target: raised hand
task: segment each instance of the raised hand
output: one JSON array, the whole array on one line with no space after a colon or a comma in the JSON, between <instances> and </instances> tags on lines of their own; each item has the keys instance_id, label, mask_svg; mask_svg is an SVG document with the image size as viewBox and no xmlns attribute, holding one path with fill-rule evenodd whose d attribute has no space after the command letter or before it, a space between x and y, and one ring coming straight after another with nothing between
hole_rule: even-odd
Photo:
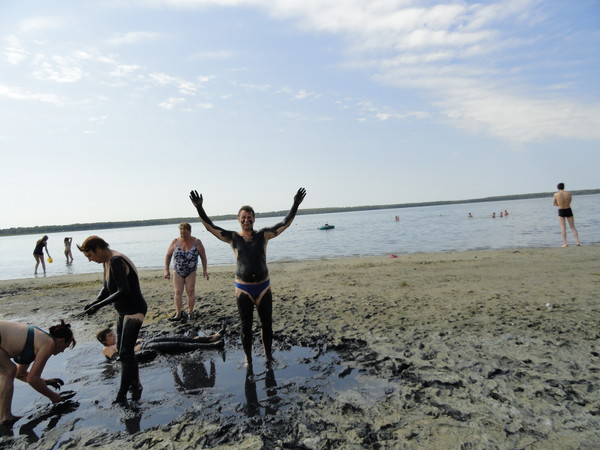
<instances>
[{"instance_id":1,"label":"raised hand","mask_svg":"<svg viewBox=\"0 0 600 450\"><path fill-rule=\"evenodd\" d=\"M197 194L199 193L195 190L191 190L189 197L191 201L196 208L202 208L203 203L203 199L202 194Z\"/></svg>"},{"instance_id":2,"label":"raised hand","mask_svg":"<svg viewBox=\"0 0 600 450\"><path fill-rule=\"evenodd\" d=\"M306 191L305 188L300 188L297 192L294 198L294 204L296 205L300 205L304 199L306 195Z\"/></svg>"}]
</instances>

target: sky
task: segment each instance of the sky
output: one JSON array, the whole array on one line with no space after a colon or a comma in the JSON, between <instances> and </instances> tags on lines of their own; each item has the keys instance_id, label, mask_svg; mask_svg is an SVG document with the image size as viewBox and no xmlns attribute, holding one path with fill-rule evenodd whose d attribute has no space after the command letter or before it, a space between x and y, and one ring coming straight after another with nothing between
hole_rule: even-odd
<instances>
[{"instance_id":1,"label":"sky","mask_svg":"<svg viewBox=\"0 0 600 450\"><path fill-rule=\"evenodd\" d=\"M478 2L453 0L33 0L0 2L0 228L196 216L187 194L194 188L203 195L208 216L236 213L240 205L251 204L257 212L289 210L298 187L306 187L305 208L392 204L478 198L491 196L553 191L560 181L570 190L600 188L600 0L482 0Z\"/></svg>"}]
</instances>

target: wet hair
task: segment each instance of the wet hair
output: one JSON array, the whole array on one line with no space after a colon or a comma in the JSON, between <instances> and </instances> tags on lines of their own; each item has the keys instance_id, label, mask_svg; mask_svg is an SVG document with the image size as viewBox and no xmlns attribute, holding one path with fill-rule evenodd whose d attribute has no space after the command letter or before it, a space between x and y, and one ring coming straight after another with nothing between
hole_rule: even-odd
<instances>
[{"instance_id":1,"label":"wet hair","mask_svg":"<svg viewBox=\"0 0 600 450\"><path fill-rule=\"evenodd\" d=\"M186 222L181 222L179 226L179 229L183 229L191 232L192 228L190 224Z\"/></svg>"},{"instance_id":2,"label":"wet hair","mask_svg":"<svg viewBox=\"0 0 600 450\"><path fill-rule=\"evenodd\" d=\"M109 328L106 328L98 332L96 336L97 339L100 343L105 344L106 340L106 336L112 332L112 330L109 326Z\"/></svg>"},{"instance_id":3,"label":"wet hair","mask_svg":"<svg viewBox=\"0 0 600 450\"><path fill-rule=\"evenodd\" d=\"M564 190L565 186L564 183L560 182L562 183L558 183L557 188L559 190Z\"/></svg>"},{"instance_id":4,"label":"wet hair","mask_svg":"<svg viewBox=\"0 0 600 450\"><path fill-rule=\"evenodd\" d=\"M101 238L97 236L93 235L85 239L81 246L77 244L78 249L82 252L87 252L91 251L94 252L101 248L103 250L108 248L109 244Z\"/></svg>"},{"instance_id":5,"label":"wet hair","mask_svg":"<svg viewBox=\"0 0 600 450\"><path fill-rule=\"evenodd\" d=\"M35 243L37 244L35 245L38 245L43 242L48 240L48 236L46 235L45 235Z\"/></svg>"},{"instance_id":6,"label":"wet hair","mask_svg":"<svg viewBox=\"0 0 600 450\"><path fill-rule=\"evenodd\" d=\"M70 324L65 323L63 319L61 319L61 323L57 325L51 326L49 329L49 334L54 338L63 338L68 345L72 348L76 345L76 341L72 332Z\"/></svg>"},{"instance_id":7,"label":"wet hair","mask_svg":"<svg viewBox=\"0 0 600 450\"><path fill-rule=\"evenodd\" d=\"M245 205L241 207L238 212L238 218L240 214L243 211L250 213L253 216L251 217L255 217L255 213L254 209L250 206L249 205Z\"/></svg>"}]
</instances>

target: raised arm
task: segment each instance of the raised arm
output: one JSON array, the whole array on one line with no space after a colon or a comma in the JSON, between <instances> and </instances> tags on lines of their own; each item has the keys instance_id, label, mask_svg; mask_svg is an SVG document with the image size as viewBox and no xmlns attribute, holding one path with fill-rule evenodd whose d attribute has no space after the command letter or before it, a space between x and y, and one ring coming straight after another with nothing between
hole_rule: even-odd
<instances>
[{"instance_id":1,"label":"raised arm","mask_svg":"<svg viewBox=\"0 0 600 450\"><path fill-rule=\"evenodd\" d=\"M230 244L233 240L233 232L224 229L213 224L211 220L207 215L203 208L203 199L202 195L195 190L190 192L190 199L192 203L196 208L200 219L207 230L216 237L221 240Z\"/></svg>"},{"instance_id":2,"label":"raised arm","mask_svg":"<svg viewBox=\"0 0 600 450\"><path fill-rule=\"evenodd\" d=\"M290 226L294 219L298 210L299 205L301 204L304 199L306 195L306 191L304 188L300 188L297 192L294 197L293 205L288 213L285 217L283 221L271 227L265 229L265 239L271 239L277 236Z\"/></svg>"}]
</instances>

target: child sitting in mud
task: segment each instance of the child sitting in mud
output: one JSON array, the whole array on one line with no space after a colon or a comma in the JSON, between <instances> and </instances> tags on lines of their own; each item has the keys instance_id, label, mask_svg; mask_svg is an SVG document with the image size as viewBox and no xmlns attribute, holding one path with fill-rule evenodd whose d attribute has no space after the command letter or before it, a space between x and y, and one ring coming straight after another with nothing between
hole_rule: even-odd
<instances>
[{"instance_id":1,"label":"child sitting in mud","mask_svg":"<svg viewBox=\"0 0 600 450\"><path fill-rule=\"evenodd\" d=\"M145 341L138 338L135 348L136 357L142 362L154 359L158 353L167 354L173 354L203 349L221 348L224 344L223 337L225 333L225 324L220 331L209 336L204 337L198 336L181 336L181 335L157 337ZM119 355L116 335L111 328L105 328L97 333L96 337L100 343L104 346L102 352L108 361L115 361L119 359Z\"/></svg>"}]
</instances>

